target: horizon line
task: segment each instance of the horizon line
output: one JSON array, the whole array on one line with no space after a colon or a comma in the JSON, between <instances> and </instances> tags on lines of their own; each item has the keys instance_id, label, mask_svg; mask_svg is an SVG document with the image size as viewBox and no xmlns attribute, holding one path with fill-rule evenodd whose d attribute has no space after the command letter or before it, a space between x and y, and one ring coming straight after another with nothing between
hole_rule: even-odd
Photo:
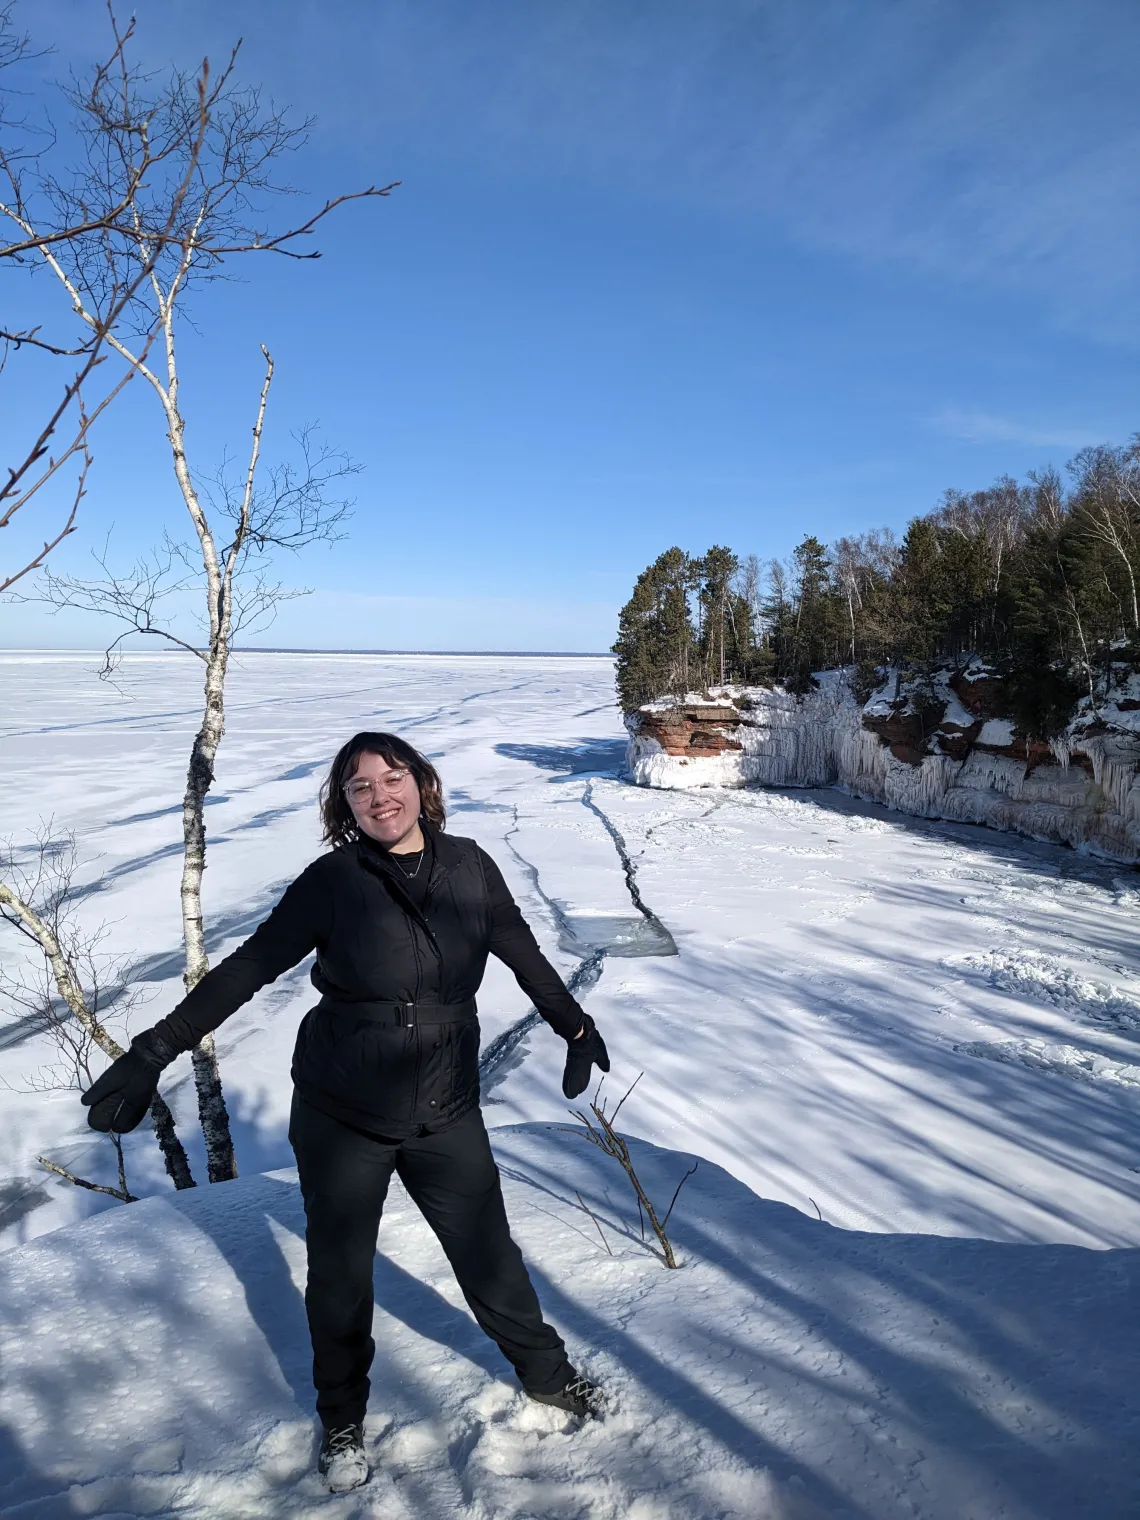
<instances>
[{"instance_id":1,"label":"horizon line","mask_svg":"<svg viewBox=\"0 0 1140 1520\"><path fill-rule=\"evenodd\" d=\"M539 650L464 650L337 648L333 649L298 646L235 646L231 654L264 653L350 655L407 655L411 656L561 658L614 658L611 651ZM31 647L20 648L0 646L0 655L44 654L102 655L106 652L100 647L39 648ZM191 651L163 649L124 649L123 655L133 655L176 658Z\"/></svg>"}]
</instances>

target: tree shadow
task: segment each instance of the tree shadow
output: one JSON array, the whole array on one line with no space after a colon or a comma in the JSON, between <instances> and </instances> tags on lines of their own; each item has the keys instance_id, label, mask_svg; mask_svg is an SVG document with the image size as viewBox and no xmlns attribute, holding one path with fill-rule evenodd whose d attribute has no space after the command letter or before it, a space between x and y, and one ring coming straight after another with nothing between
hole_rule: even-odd
<instances>
[{"instance_id":1,"label":"tree shadow","mask_svg":"<svg viewBox=\"0 0 1140 1520\"><path fill-rule=\"evenodd\" d=\"M17 1176L0 1184L0 1235L13 1227L33 1212L51 1202L51 1195L43 1183L26 1177Z\"/></svg>"},{"instance_id":2,"label":"tree shadow","mask_svg":"<svg viewBox=\"0 0 1140 1520\"><path fill-rule=\"evenodd\" d=\"M1108 1251L925 1235L875 1234L837 1229L779 1203L763 1200L714 1164L703 1159L678 1204L669 1229L682 1269L656 1279L685 1343L686 1309L698 1287L684 1283L684 1269L700 1262L740 1286L748 1312L725 1308L698 1332L721 1391L718 1398L631 1315L619 1325L595 1312L590 1294L545 1280L541 1297L562 1328L588 1348L606 1347L653 1394L747 1461L802 1480L817 1502L874 1520L905 1515L1018 1514L1041 1520L1129 1520L1140 1492L1140 1398L1133 1393L1140 1354L1140 1248ZM623 1216L636 1217L616 1164L587 1146L569 1155L552 1127L521 1125L491 1132L497 1153L510 1160L513 1179L564 1205L564 1218L584 1218L574 1187L606 1227L632 1238ZM689 1158L627 1136L635 1166L651 1197L668 1199ZM916 1512L903 1486L917 1460L930 1507Z\"/></svg>"},{"instance_id":3,"label":"tree shadow","mask_svg":"<svg viewBox=\"0 0 1140 1520\"><path fill-rule=\"evenodd\" d=\"M380 1250L373 1270L377 1309L399 1321L422 1337L462 1357L495 1379L508 1375L513 1379L513 1372L499 1350L486 1336L470 1313L451 1304L431 1286L421 1281ZM382 1220L380 1242L383 1247L385 1228Z\"/></svg>"},{"instance_id":4,"label":"tree shadow","mask_svg":"<svg viewBox=\"0 0 1140 1520\"><path fill-rule=\"evenodd\" d=\"M528 1253L546 1313L589 1360L604 1353L620 1366L648 1418L675 1420L695 1450L725 1451L746 1468L800 1481L807 1499L857 1520L957 1520L963 1514L1129 1520L1140 1488L1140 1398L1133 1392L1140 1353L1140 1249L1111 1251L840 1230L759 1197L713 1163L702 1161L670 1222L681 1270L667 1273L626 1230L617 1277L591 1272L590 1230L576 1193L609 1229L636 1216L617 1164L546 1125L522 1125L491 1132L510 1190L508 1206ZM292 1174L253 1177L131 1207L40 1243L22 1266L25 1293L4 1306L16 1334L62 1312L50 1355L26 1359L19 1385L36 1410L35 1428L0 1430L0 1493L5 1510L66 1493L69 1472L128 1473L139 1445L176 1434L184 1439L191 1473L232 1442L238 1410L261 1430L312 1408L309 1343L300 1289L304 1268L302 1204ZM399 1401L399 1421L440 1421L441 1369L422 1344L438 1346L496 1380L512 1378L472 1318L390 1256L375 1263L377 1383ZM634 1163L652 1198L667 1197L691 1158L630 1138ZM615 1448L613 1481L636 1486L646 1453ZM124 1333L72 1336L69 1317L93 1315ZM143 1378L148 1401L98 1402L134 1376ZM203 1239L229 1264L229 1275L209 1277ZM36 1470L46 1431L51 1430L52 1484ZM423 1243L389 1220L423 1270ZM226 1306L233 1282L255 1330ZM145 1345L125 1333L141 1315L148 1327ZM61 1311L52 1300L62 1281L70 1297Z\"/></svg>"},{"instance_id":5,"label":"tree shadow","mask_svg":"<svg viewBox=\"0 0 1140 1520\"><path fill-rule=\"evenodd\" d=\"M26 1447L4 1421L0 1419L0 1514L14 1517L19 1513L26 1513L34 1520L48 1520L52 1512L61 1516L73 1513L66 1494L60 1492L60 1482L47 1477L30 1459ZM51 1510L53 1504L62 1505L59 1509Z\"/></svg>"},{"instance_id":6,"label":"tree shadow","mask_svg":"<svg viewBox=\"0 0 1140 1520\"><path fill-rule=\"evenodd\" d=\"M230 939L247 937L263 922L289 885L291 879L282 879L267 886L260 891L251 905L247 903L229 912L212 915L205 928L205 945L207 954L212 955ZM184 968L184 952L180 949L172 952L157 952L132 962L126 974L126 979L131 982L144 981L157 982L181 975Z\"/></svg>"},{"instance_id":7,"label":"tree shadow","mask_svg":"<svg viewBox=\"0 0 1140 1520\"><path fill-rule=\"evenodd\" d=\"M624 768L627 744L625 739L602 739L590 738L571 745L551 746L501 743L494 746L495 754L528 763L540 769L555 772L551 780L565 780L582 775L600 775L615 776Z\"/></svg>"},{"instance_id":8,"label":"tree shadow","mask_svg":"<svg viewBox=\"0 0 1140 1520\"><path fill-rule=\"evenodd\" d=\"M860 1198L891 1197L921 1217L932 1212L962 1231L1010 1240L1021 1228L1002 1208L1030 1204L1051 1227L1093 1238L1092 1227L1047 1187L1048 1174L1011 1174L1003 1168L1000 1146L1008 1144L1132 1202L1140 1198L1140 1177L1121 1166L1134 1153L1136 1113L1129 1091L977 1058L963 1051L929 1017L927 1003L897 1008L898 987L922 987L930 966L901 943L891 962L868 969L848 965L831 982L796 985L801 970L792 953L770 947L733 967L733 997L722 1000L721 1016L701 1018L699 1027L705 1080L696 1115L688 1060L664 1037L652 1075L653 1099L666 1123L673 1114L691 1128L701 1113L730 1146L733 1129L717 1125L718 1111L728 1100L737 1071L751 1069L755 1102L770 1084L779 1083L785 1109L797 1112L822 1147L847 1157ZM720 954L686 947L670 968L670 1005L696 1007L725 974ZM800 1166L795 1135L774 1132L763 1147L769 1166ZM1019 1007L1012 998L1005 1026L1000 1012L986 1015L999 1032L1018 1033ZM805 1038L830 1064L826 1084L805 1052ZM1126 1230L1103 1238L1105 1245L1132 1245ZM1098 1032L1066 1035L1098 1048ZM756 1161L755 1146L735 1149L744 1164ZM961 1192L948 1193L960 1177Z\"/></svg>"}]
</instances>

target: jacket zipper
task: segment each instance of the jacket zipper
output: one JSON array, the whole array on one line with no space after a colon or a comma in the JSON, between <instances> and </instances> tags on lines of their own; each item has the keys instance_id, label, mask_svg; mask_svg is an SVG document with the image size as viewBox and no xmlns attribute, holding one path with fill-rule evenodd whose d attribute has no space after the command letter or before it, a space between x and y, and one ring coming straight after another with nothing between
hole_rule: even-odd
<instances>
[{"instance_id":1,"label":"jacket zipper","mask_svg":"<svg viewBox=\"0 0 1140 1520\"><path fill-rule=\"evenodd\" d=\"M420 1077L423 1049L418 1017L412 1032L416 1045L411 1112L408 1121L413 1121L419 1103ZM422 990L422 967L417 938L417 923L409 916L407 920L412 943L413 953L416 969L414 1000L417 1004Z\"/></svg>"},{"instance_id":2,"label":"jacket zipper","mask_svg":"<svg viewBox=\"0 0 1140 1520\"><path fill-rule=\"evenodd\" d=\"M417 936L417 929L422 921L424 931L434 946L434 938L426 920L426 914L415 907L400 888L398 883L392 883L396 886L395 900L403 898L404 902L400 904L408 926L416 969L414 1001L418 1003L423 984L423 968ZM420 1092L420 1071L423 1053L423 1043L418 1018L413 1029L416 1043L416 1054L413 1083L412 1110L413 1116L418 1105ZM424 909L429 905L433 884L429 878L428 890L425 894ZM441 997L443 992L442 985L443 959L439 948L435 946L437 957L440 961L441 983ZM381 871L374 871L375 875L382 875Z\"/></svg>"}]
</instances>

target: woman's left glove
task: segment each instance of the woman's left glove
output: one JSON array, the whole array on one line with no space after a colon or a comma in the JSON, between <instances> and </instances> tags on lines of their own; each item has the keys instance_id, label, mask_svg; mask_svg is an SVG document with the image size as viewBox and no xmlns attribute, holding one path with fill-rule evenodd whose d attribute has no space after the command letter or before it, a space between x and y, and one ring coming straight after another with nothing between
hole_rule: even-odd
<instances>
[{"instance_id":1,"label":"woman's left glove","mask_svg":"<svg viewBox=\"0 0 1140 1520\"><path fill-rule=\"evenodd\" d=\"M583 1016L583 1032L568 1041L568 1048L562 1086L563 1093L569 1099L577 1098L588 1087L591 1077L591 1068L594 1064L603 1072L610 1072L610 1061L606 1046L589 1014Z\"/></svg>"}]
</instances>

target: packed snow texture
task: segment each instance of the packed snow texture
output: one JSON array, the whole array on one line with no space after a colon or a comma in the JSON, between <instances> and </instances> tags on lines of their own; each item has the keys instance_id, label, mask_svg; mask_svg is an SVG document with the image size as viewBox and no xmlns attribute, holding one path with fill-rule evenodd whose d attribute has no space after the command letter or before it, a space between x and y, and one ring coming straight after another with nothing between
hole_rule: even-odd
<instances>
[{"instance_id":1,"label":"packed snow texture","mask_svg":"<svg viewBox=\"0 0 1140 1520\"><path fill-rule=\"evenodd\" d=\"M635 1199L619 1169L578 1135L560 1091L561 1047L494 962L479 1001L485 1048L506 1037L484 1103L513 1221L546 1307L580 1365L610 1391L606 1417L583 1428L525 1400L468 1314L423 1220L394 1187L376 1259L378 1357L366 1436L376 1475L365 1491L333 1499L318 1488L304 1315L302 1217L285 1134L292 1038L313 996L302 964L223 1026L217 1035L242 1179L173 1195L150 1134L127 1137L128 1180L144 1201L127 1207L39 1172L37 1153L101 1182L114 1179L110 1145L87 1131L74 1093L29 1090L51 1053L27 1022L0 1023L0 1248L0 1512L6 1517L307 1517L724 1520L1125 1520L1140 1496L1140 876L1057 847L890 812L833 790L656 792L623 784L624 738L606 661L264 655L238 659L209 825L206 916L215 959L243 939L318 849L315 791L334 748L357 727L391 727L426 749L444 772L453 831L474 836L497 858L549 956L571 978L610 1044L614 1097L644 1072L620 1116L652 1198L663 1208L696 1158L669 1225L683 1265L670 1274L640 1237ZM199 701L196 669L171 658L130 659L117 692L95 681L90 657L0 656L5 695L0 831L25 849L39 816L78 831L82 912L150 995L132 1027L158 1019L179 997L180 786ZM186 1061L163 1080L199 1177L205 1176ZM0 924L6 966L32 950Z\"/></svg>"},{"instance_id":2,"label":"packed snow texture","mask_svg":"<svg viewBox=\"0 0 1140 1520\"><path fill-rule=\"evenodd\" d=\"M1115 1306L1140 1288L1140 1254L843 1231L756 1195L706 1161L688 1183L673 1231L682 1266L670 1273L639 1236L632 1196L614 1162L560 1127L530 1124L495 1132L509 1212L548 1311L564 1329L582 1366L608 1390L605 1418L587 1426L526 1400L469 1316L434 1237L397 1187L386 1212L376 1270L378 1352L366 1442L377 1477L364 1493L329 1499L313 1472L315 1432L306 1418L310 1356L303 1311L304 1221L294 1173L281 1171L138 1206L43 1238L10 1254L0 1316L4 1419L22 1435L24 1472L5 1489L5 1516L42 1520L59 1516L316 1517L651 1520L730 1516L748 1520L802 1520L825 1516L1126 1516L1135 1497L1124 1453L1140 1438L1136 1402L1111 1396L1131 1384L1140 1352L1140 1324L1120 1322ZM634 1160L651 1193L666 1199L691 1160L635 1141ZM71 1364L73 1377L43 1377Z\"/></svg>"},{"instance_id":3,"label":"packed snow texture","mask_svg":"<svg viewBox=\"0 0 1140 1520\"><path fill-rule=\"evenodd\" d=\"M1137 713L1111 704L1112 730L1080 737L1079 748L1092 765L1092 776L1069 762L1077 743L1072 735L1053 745L1056 763L1028 767L1023 759L987 752L985 746L1004 747L1012 741L1013 726L1004 719L987 720L965 761L937 753L925 756L917 766L896 758L878 735L863 726L863 715L884 717L892 711L889 690L860 707L841 672L821 672L818 688L799 698L781 689L747 688L750 712L730 733L741 747L713 756L694 758L666 754L653 735L632 732L628 752L628 772L638 784L665 789L760 785L808 787L840 785L857 796L918 816L979 824L1079 847L1131 863L1140 860L1140 755L1134 734L1140 732ZM975 721L944 684L936 694L949 707L944 721L968 728Z\"/></svg>"}]
</instances>

